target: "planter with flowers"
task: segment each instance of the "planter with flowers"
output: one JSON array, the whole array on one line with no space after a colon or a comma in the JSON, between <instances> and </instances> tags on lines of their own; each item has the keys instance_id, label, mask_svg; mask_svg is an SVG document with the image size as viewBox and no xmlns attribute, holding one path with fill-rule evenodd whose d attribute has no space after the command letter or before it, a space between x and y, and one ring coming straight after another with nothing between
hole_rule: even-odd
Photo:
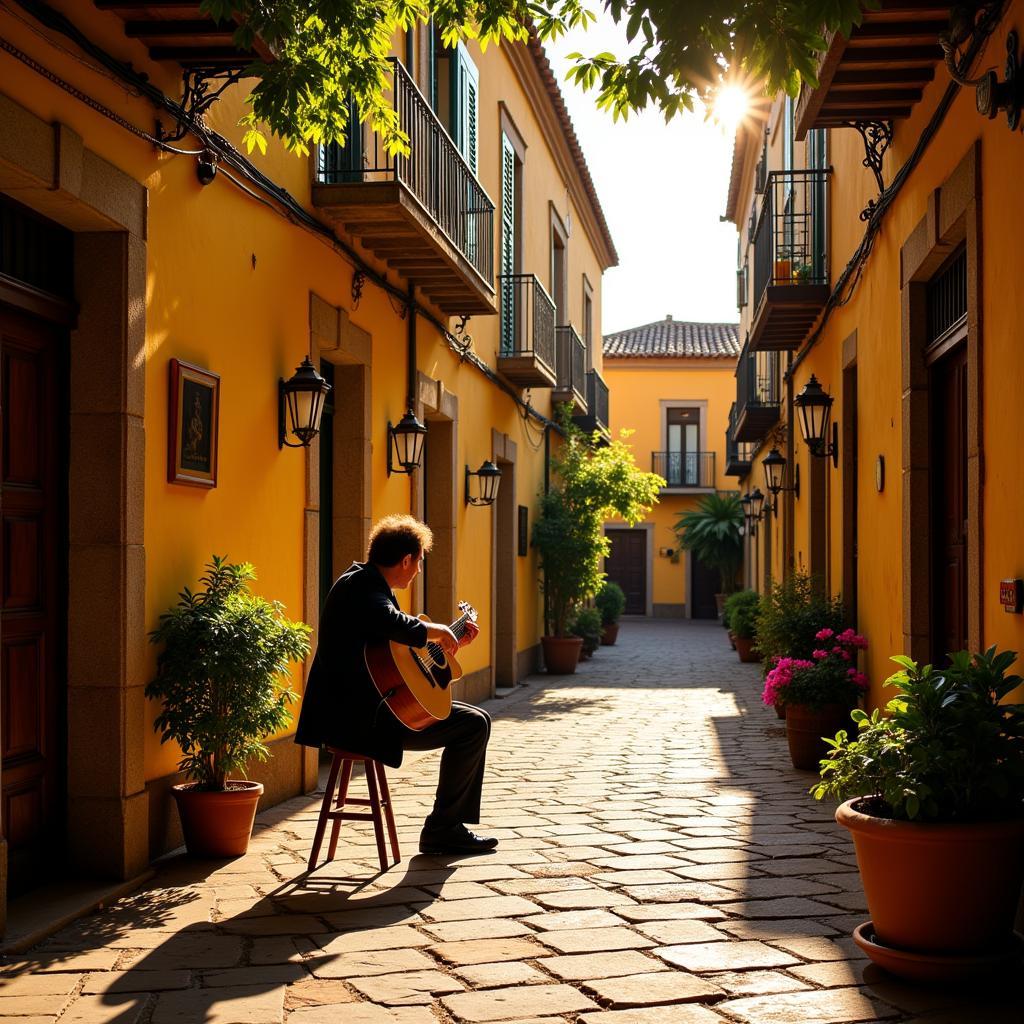
<instances>
[{"instance_id":1,"label":"planter with flowers","mask_svg":"<svg viewBox=\"0 0 1024 1024\"><path fill-rule=\"evenodd\" d=\"M921 667L907 657L893 658L903 669L887 680L899 693L887 706L887 714L853 711L856 733L838 732L821 767L821 781L812 791L815 796L846 800L836 811L836 820L851 831L871 919L855 929L854 938L867 955L892 973L916 980L946 982L1019 967L1022 943L1012 930L1024 880L1024 705L1006 702L1010 694L1024 683L1020 676L1007 674L1017 655L991 648L981 654L956 653L948 668Z\"/></svg>"},{"instance_id":2,"label":"planter with flowers","mask_svg":"<svg viewBox=\"0 0 1024 1024\"><path fill-rule=\"evenodd\" d=\"M828 750L827 742L823 737L833 735L850 721L850 713L867 688L867 677L856 668L856 652L867 648L867 640L850 628L839 633L825 626L815 636L822 646L814 650L811 659L781 658L766 676L762 699L766 705L778 707L780 703L785 706L787 740L793 765L799 769L815 769Z\"/></svg>"},{"instance_id":3,"label":"planter with flowers","mask_svg":"<svg viewBox=\"0 0 1024 1024\"><path fill-rule=\"evenodd\" d=\"M741 662L756 662L760 660L760 653L755 648L756 622L760 601L759 595L754 590L743 590L730 595L725 602L724 614L728 622L735 648Z\"/></svg>"}]
</instances>

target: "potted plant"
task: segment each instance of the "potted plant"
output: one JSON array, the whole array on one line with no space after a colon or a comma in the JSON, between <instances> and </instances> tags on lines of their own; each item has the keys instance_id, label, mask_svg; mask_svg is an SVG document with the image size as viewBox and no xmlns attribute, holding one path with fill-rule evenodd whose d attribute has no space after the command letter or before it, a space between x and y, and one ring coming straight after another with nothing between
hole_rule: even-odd
<instances>
[{"instance_id":1,"label":"potted plant","mask_svg":"<svg viewBox=\"0 0 1024 1024\"><path fill-rule=\"evenodd\" d=\"M725 603L724 616L728 618L730 631L734 639L734 644L741 662L755 662L760 660L759 655L754 646L756 631L756 621L760 600L759 594L752 590L743 590L730 595Z\"/></svg>"},{"instance_id":2,"label":"potted plant","mask_svg":"<svg viewBox=\"0 0 1024 1024\"><path fill-rule=\"evenodd\" d=\"M922 667L905 656L893 659L902 669L887 680L899 693L887 706L887 715L855 711L856 733L838 732L821 767L821 782L812 789L814 796L844 800L835 819L851 831L871 919L854 932L857 942L872 959L896 974L915 979L949 979L999 967L1021 952L1012 930L1024 877L1024 705L1005 702L1022 681L1018 675L1007 675L1017 653L990 648L982 654L955 653L948 668Z\"/></svg>"},{"instance_id":3,"label":"potted plant","mask_svg":"<svg viewBox=\"0 0 1024 1024\"><path fill-rule=\"evenodd\" d=\"M606 579L602 584L595 597L595 604L600 612L602 626L601 645L615 645L619 629L619 619L625 609L626 603L625 593L619 585L612 581Z\"/></svg>"},{"instance_id":4,"label":"potted plant","mask_svg":"<svg viewBox=\"0 0 1024 1024\"><path fill-rule=\"evenodd\" d=\"M737 495L716 493L703 496L696 507L684 513L674 527L681 547L690 551L706 565L720 573L721 591L715 595L719 616L723 615L725 599L735 588L735 576L742 562L743 544L742 534L743 510Z\"/></svg>"},{"instance_id":5,"label":"potted plant","mask_svg":"<svg viewBox=\"0 0 1024 1024\"><path fill-rule=\"evenodd\" d=\"M724 604L721 622L723 626L726 630L730 645L733 650L736 650L735 634L732 629L729 616L728 601Z\"/></svg>"},{"instance_id":6,"label":"potted plant","mask_svg":"<svg viewBox=\"0 0 1024 1024\"><path fill-rule=\"evenodd\" d=\"M769 671L780 658L812 659L813 652L822 646L815 635L825 627L837 633L843 629L844 615L841 599L827 596L819 579L803 572L793 572L783 580L771 586L762 599L757 613L756 632L765 672Z\"/></svg>"},{"instance_id":7,"label":"potted plant","mask_svg":"<svg viewBox=\"0 0 1024 1024\"><path fill-rule=\"evenodd\" d=\"M146 687L146 696L163 702L155 724L163 742L174 741L183 753L178 767L190 781L173 787L187 848L192 855L214 857L241 856L246 850L263 784L244 780L247 762L268 759L268 750L262 741L290 723L288 705L296 698L287 685L288 663L304 659L309 651L310 626L284 619L282 606L252 593L248 585L256 578L253 566L213 555L197 592L184 588L178 604L162 615L149 639L163 648L158 657L156 677Z\"/></svg>"},{"instance_id":8,"label":"potted plant","mask_svg":"<svg viewBox=\"0 0 1024 1024\"><path fill-rule=\"evenodd\" d=\"M793 271L793 262L788 249L780 246L773 262L773 277L771 283L774 285L788 285L792 283Z\"/></svg>"},{"instance_id":9,"label":"potted plant","mask_svg":"<svg viewBox=\"0 0 1024 1024\"><path fill-rule=\"evenodd\" d=\"M541 498L540 511L533 526L532 542L539 552L542 590L545 596L546 622L552 629L541 640L547 672L562 674L574 672L583 640L569 634L568 626L575 610L598 591L604 578L603 563L611 548L604 531L605 521L616 516L632 526L642 519L654 504L665 481L656 474L643 472L636 465L631 448L622 439L603 444L598 433L588 436L573 424L565 405L560 410L560 428L564 439L560 452L551 459L553 485Z\"/></svg>"},{"instance_id":10,"label":"potted plant","mask_svg":"<svg viewBox=\"0 0 1024 1024\"><path fill-rule=\"evenodd\" d=\"M595 607L582 607L577 611L570 629L571 634L582 638L582 646L581 657L586 658L591 657L601 644L602 629L601 612Z\"/></svg>"},{"instance_id":11,"label":"potted plant","mask_svg":"<svg viewBox=\"0 0 1024 1024\"><path fill-rule=\"evenodd\" d=\"M769 706L784 704L787 740L793 765L797 769L814 769L827 752L827 743L822 737L835 734L849 719L851 711L867 688L867 677L856 668L856 653L867 648L867 641L850 628L837 635L830 627L818 631L817 640L822 646L813 651L811 659L785 658L779 660L766 676L762 699Z\"/></svg>"}]
</instances>

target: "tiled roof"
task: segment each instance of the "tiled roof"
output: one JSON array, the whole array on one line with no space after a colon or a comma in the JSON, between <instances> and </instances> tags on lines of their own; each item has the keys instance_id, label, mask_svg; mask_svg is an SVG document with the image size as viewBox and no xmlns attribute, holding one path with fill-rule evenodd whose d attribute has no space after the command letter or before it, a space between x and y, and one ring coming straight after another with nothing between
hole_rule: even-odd
<instances>
[{"instance_id":1,"label":"tiled roof","mask_svg":"<svg viewBox=\"0 0 1024 1024\"><path fill-rule=\"evenodd\" d=\"M738 325L734 323L706 323L674 320L670 315L664 320L603 336L603 353L605 357L691 358L700 357L723 357L738 356L740 349L738 338Z\"/></svg>"}]
</instances>

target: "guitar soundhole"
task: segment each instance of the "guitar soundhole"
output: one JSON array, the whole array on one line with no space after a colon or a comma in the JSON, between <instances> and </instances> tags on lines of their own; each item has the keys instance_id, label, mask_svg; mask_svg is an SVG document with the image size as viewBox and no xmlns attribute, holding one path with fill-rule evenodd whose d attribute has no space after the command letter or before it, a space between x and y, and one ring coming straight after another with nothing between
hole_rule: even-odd
<instances>
[{"instance_id":1,"label":"guitar soundhole","mask_svg":"<svg viewBox=\"0 0 1024 1024\"><path fill-rule=\"evenodd\" d=\"M416 651L411 651L412 659L424 676L429 682L432 687L437 685L432 672L430 668L424 664L422 660Z\"/></svg>"}]
</instances>

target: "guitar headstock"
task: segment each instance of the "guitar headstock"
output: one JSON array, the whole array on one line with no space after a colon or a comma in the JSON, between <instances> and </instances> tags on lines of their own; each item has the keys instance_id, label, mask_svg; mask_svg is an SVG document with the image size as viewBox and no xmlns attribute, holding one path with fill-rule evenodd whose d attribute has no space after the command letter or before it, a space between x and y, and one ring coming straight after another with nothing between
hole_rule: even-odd
<instances>
[{"instance_id":1,"label":"guitar headstock","mask_svg":"<svg viewBox=\"0 0 1024 1024\"><path fill-rule=\"evenodd\" d=\"M476 623L478 618L478 614L474 607L467 602L464 601L459 603L458 607L461 614L469 621Z\"/></svg>"}]
</instances>

